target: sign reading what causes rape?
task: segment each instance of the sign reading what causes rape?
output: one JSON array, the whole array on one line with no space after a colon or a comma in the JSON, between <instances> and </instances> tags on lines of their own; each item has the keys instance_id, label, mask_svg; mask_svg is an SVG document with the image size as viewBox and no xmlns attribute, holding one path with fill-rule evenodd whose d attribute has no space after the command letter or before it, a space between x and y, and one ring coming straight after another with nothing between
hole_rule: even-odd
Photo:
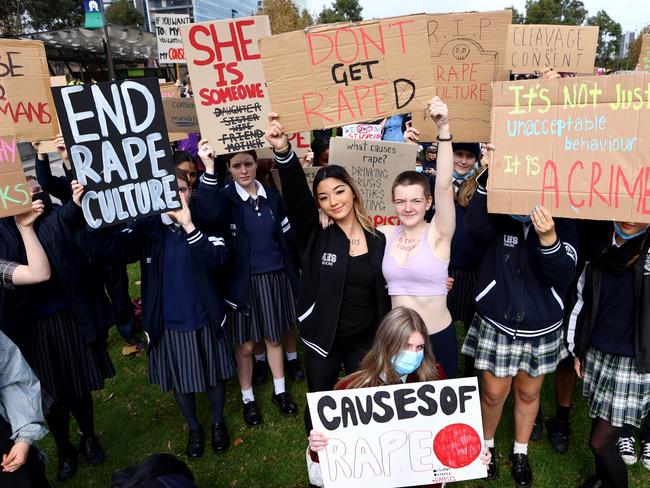
<instances>
[{"instance_id":1,"label":"sign reading what causes rape?","mask_svg":"<svg viewBox=\"0 0 650 488\"><path fill-rule=\"evenodd\" d=\"M360 486L385 487L425 485L436 483L451 482L487 477L487 469L479 458L483 448L483 433L477 377L458 379L313 393L306 394L315 430L322 432L329 438L325 449L318 453L325 488L356 488Z\"/></svg>"},{"instance_id":2,"label":"sign reading what causes rape?","mask_svg":"<svg viewBox=\"0 0 650 488\"><path fill-rule=\"evenodd\" d=\"M136 81L132 80L53 88L53 93L62 131L76 178L85 188L82 203L83 214L89 227L94 229L120 223L135 218L158 214L181 207L164 116L158 80L151 78Z\"/></svg>"}]
</instances>

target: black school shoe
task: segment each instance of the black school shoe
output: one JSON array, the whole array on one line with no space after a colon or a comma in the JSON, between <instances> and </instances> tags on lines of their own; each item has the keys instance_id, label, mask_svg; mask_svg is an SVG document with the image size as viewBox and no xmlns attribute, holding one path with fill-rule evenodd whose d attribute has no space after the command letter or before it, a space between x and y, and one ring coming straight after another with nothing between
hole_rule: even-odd
<instances>
[{"instance_id":1,"label":"black school shoe","mask_svg":"<svg viewBox=\"0 0 650 488\"><path fill-rule=\"evenodd\" d=\"M199 428L199 430L192 431L192 430L189 431L187 448L186 449L186 453L189 459L198 459L203 455L204 451L204 434L202 428Z\"/></svg>"},{"instance_id":2,"label":"black school shoe","mask_svg":"<svg viewBox=\"0 0 650 488\"><path fill-rule=\"evenodd\" d=\"M597 478L594 478L583 484L581 488L609 488L609 485Z\"/></svg>"},{"instance_id":3,"label":"black school shoe","mask_svg":"<svg viewBox=\"0 0 650 488\"><path fill-rule=\"evenodd\" d=\"M254 360L253 365L253 376L252 380L254 385L260 385L264 384L267 380L268 363L265 360L263 361Z\"/></svg>"},{"instance_id":4,"label":"black school shoe","mask_svg":"<svg viewBox=\"0 0 650 488\"><path fill-rule=\"evenodd\" d=\"M552 448L559 453L563 454L568 451L570 443L570 428L568 420L562 420L556 417L550 417L545 423L549 441Z\"/></svg>"},{"instance_id":5,"label":"black school shoe","mask_svg":"<svg viewBox=\"0 0 650 488\"><path fill-rule=\"evenodd\" d=\"M494 482L498 477L498 464L494 447L490 447L489 450L491 457L490 461L487 468L487 479Z\"/></svg>"},{"instance_id":6,"label":"black school shoe","mask_svg":"<svg viewBox=\"0 0 650 488\"><path fill-rule=\"evenodd\" d=\"M543 434L543 419L541 407L539 408L531 433L530 440L537 441L542 440Z\"/></svg>"},{"instance_id":7,"label":"black school shoe","mask_svg":"<svg viewBox=\"0 0 650 488\"><path fill-rule=\"evenodd\" d=\"M91 436L82 436L80 442L79 451L83 456L88 464L92 466L97 466L102 464L105 460L105 453L96 434Z\"/></svg>"},{"instance_id":8,"label":"black school shoe","mask_svg":"<svg viewBox=\"0 0 650 488\"><path fill-rule=\"evenodd\" d=\"M281 413L285 415L292 416L298 414L298 409L289 396L286 392L278 394L272 393L272 400L278 407Z\"/></svg>"},{"instance_id":9,"label":"black school shoe","mask_svg":"<svg viewBox=\"0 0 650 488\"><path fill-rule=\"evenodd\" d=\"M212 426L212 436L211 440L212 448L215 453L222 453L226 451L229 446L230 441L228 433L224 422L219 423L214 423Z\"/></svg>"},{"instance_id":10,"label":"black school shoe","mask_svg":"<svg viewBox=\"0 0 650 488\"><path fill-rule=\"evenodd\" d=\"M517 488L529 488L532 483L532 471L526 454L511 454L512 468L512 476Z\"/></svg>"},{"instance_id":11,"label":"black school shoe","mask_svg":"<svg viewBox=\"0 0 650 488\"><path fill-rule=\"evenodd\" d=\"M256 427L262 424L262 418L259 410L257 406L254 400L243 404L243 417L245 422L248 427Z\"/></svg>"},{"instance_id":12,"label":"black school shoe","mask_svg":"<svg viewBox=\"0 0 650 488\"><path fill-rule=\"evenodd\" d=\"M299 363L297 358L293 360L287 360L285 370L286 377L288 377L291 381L295 382L299 382L304 380L305 376Z\"/></svg>"},{"instance_id":13,"label":"black school shoe","mask_svg":"<svg viewBox=\"0 0 650 488\"><path fill-rule=\"evenodd\" d=\"M58 455L58 468L57 477L60 482L65 482L74 477L77 471L78 463L78 451L73 445L69 445L65 452Z\"/></svg>"}]
</instances>

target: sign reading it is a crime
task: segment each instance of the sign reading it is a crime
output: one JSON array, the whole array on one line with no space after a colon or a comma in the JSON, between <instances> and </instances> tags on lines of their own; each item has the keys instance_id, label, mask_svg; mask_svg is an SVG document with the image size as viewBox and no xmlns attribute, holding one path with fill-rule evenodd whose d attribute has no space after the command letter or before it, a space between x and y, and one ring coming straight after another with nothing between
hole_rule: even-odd
<instances>
[{"instance_id":1,"label":"sign reading it is a crime","mask_svg":"<svg viewBox=\"0 0 650 488\"><path fill-rule=\"evenodd\" d=\"M268 16L250 17L185 25L180 28L195 99L198 118L202 136L208 140L218 153L229 153L256 149L269 145L263 136L267 124L267 114L271 112L258 44L258 39L271 35Z\"/></svg>"},{"instance_id":2,"label":"sign reading it is a crime","mask_svg":"<svg viewBox=\"0 0 650 488\"><path fill-rule=\"evenodd\" d=\"M57 112L76 178L86 188L82 200L82 210L88 226L94 229L179 208L181 204L178 197L176 178L163 110L158 80L149 78L143 79L61 87L53 89Z\"/></svg>"}]
</instances>

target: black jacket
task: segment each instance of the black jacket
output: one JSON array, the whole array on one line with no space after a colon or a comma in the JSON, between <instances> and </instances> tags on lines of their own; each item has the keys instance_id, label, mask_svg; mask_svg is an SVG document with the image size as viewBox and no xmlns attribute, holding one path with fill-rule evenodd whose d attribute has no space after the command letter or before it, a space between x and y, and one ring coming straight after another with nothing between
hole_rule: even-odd
<instances>
[{"instance_id":1,"label":"black jacket","mask_svg":"<svg viewBox=\"0 0 650 488\"><path fill-rule=\"evenodd\" d=\"M196 210L202 221L214 223L226 237L229 250L227 289L226 302L233 308L247 314L250 310L250 240L245 228L242 202L233 183L220 190L217 177L204 172L199 183ZM295 298L297 297L299 277L297 252L289 221L286 215L279 192L264 186L272 213L275 218L276 233L279 237L279 243L286 272L289 278Z\"/></svg>"},{"instance_id":2,"label":"black jacket","mask_svg":"<svg viewBox=\"0 0 650 488\"><path fill-rule=\"evenodd\" d=\"M144 313L143 323L150 345L156 344L162 334L164 327L162 315L162 300L164 235L165 227L159 215L136 221L120 232L108 235L95 250L95 256L107 260L118 260L124 262L134 262L140 259L142 300ZM197 228L185 237L190 247L192 259L192 272L196 286L211 323L223 325L225 318L225 306L217 285L219 278L216 272L226 263L228 253L223 239L212 235L206 235ZM100 228L99 232L106 231Z\"/></svg>"},{"instance_id":3,"label":"black jacket","mask_svg":"<svg viewBox=\"0 0 650 488\"><path fill-rule=\"evenodd\" d=\"M276 155L276 161L282 184L283 196L290 222L294 229L301 261L301 273L297 311L301 338L307 347L325 358L331 349L339 322L340 308L349 260L349 240L337 224L324 229L320 226L316 204L296 155L291 151L286 155ZM371 233L364 230L370 259L374 272L378 321L390 310L390 301L387 293L385 280L382 273L382 261L386 243L385 236L380 232Z\"/></svg>"},{"instance_id":4,"label":"black jacket","mask_svg":"<svg viewBox=\"0 0 650 488\"><path fill-rule=\"evenodd\" d=\"M567 317L567 341L569 351L576 357L583 360L591 341L591 336L598 314L601 282L604 271L587 260L584 265L577 281L576 287L570 297L569 313ZM650 239L647 239L639 258L633 266L634 270L634 301L636 308L634 328L635 362L639 373L646 374L650 373ZM598 245L599 241L591 234L589 244L593 247ZM611 223L608 222L609 231L607 235L611 236ZM602 247L595 250L602 253Z\"/></svg>"},{"instance_id":5,"label":"black jacket","mask_svg":"<svg viewBox=\"0 0 650 488\"><path fill-rule=\"evenodd\" d=\"M487 248L479 270L475 291L476 312L493 325L500 332L514 338L527 338L543 336L554 331L562 326L565 305L564 298L575 273L577 261L577 232L573 222L563 219L554 219L558 240L551 246L542 246L532 224L525 233L523 224L506 215L487 214L487 193L480 185L472 199L464 220L464 224L470 236L476 240L485 239Z\"/></svg>"},{"instance_id":6,"label":"black jacket","mask_svg":"<svg viewBox=\"0 0 650 488\"><path fill-rule=\"evenodd\" d=\"M72 197L71 182L73 178L73 173L63 166L65 176L53 176L51 170L49 157L46 153L41 155L44 159L42 160L37 156L35 160L35 172L37 180L43 190L58 199L64 204L68 202Z\"/></svg>"}]
</instances>

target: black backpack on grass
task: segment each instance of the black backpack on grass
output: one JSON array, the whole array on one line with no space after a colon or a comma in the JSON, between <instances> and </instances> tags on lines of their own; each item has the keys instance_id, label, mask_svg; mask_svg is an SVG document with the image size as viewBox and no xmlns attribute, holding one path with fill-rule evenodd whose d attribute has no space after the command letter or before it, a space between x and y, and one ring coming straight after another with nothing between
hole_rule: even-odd
<instances>
[{"instance_id":1,"label":"black backpack on grass","mask_svg":"<svg viewBox=\"0 0 650 488\"><path fill-rule=\"evenodd\" d=\"M168 454L154 454L145 458L140 464L115 472L111 478L111 488L199 488L195 485L193 475L187 465L172 455Z\"/></svg>"}]
</instances>

